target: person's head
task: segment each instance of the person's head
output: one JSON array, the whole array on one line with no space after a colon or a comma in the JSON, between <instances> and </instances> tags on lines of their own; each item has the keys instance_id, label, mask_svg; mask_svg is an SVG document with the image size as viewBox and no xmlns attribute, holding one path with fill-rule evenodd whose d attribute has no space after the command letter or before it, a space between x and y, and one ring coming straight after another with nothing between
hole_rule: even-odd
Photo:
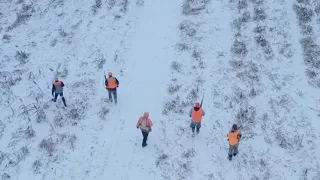
<instances>
[{"instance_id":1,"label":"person's head","mask_svg":"<svg viewBox=\"0 0 320 180\"><path fill-rule=\"evenodd\" d=\"M198 102L196 102L195 105L196 108L200 108L200 103Z\"/></svg>"},{"instance_id":2,"label":"person's head","mask_svg":"<svg viewBox=\"0 0 320 180\"><path fill-rule=\"evenodd\" d=\"M108 75L110 77L112 77L112 72L109 72Z\"/></svg>"},{"instance_id":3,"label":"person's head","mask_svg":"<svg viewBox=\"0 0 320 180\"><path fill-rule=\"evenodd\" d=\"M143 117L148 118L149 117L149 113L148 112L144 112Z\"/></svg>"},{"instance_id":4,"label":"person's head","mask_svg":"<svg viewBox=\"0 0 320 180\"><path fill-rule=\"evenodd\" d=\"M239 130L238 129L238 126L235 124L232 125L232 130L235 131Z\"/></svg>"}]
</instances>

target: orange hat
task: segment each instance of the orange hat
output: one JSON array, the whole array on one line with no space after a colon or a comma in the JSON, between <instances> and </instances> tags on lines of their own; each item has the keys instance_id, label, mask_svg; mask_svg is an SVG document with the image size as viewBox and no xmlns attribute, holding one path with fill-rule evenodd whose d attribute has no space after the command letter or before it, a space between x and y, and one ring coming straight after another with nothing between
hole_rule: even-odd
<instances>
[{"instance_id":1,"label":"orange hat","mask_svg":"<svg viewBox=\"0 0 320 180\"><path fill-rule=\"evenodd\" d=\"M110 72L109 71L108 76L112 76L112 72Z\"/></svg>"},{"instance_id":2,"label":"orange hat","mask_svg":"<svg viewBox=\"0 0 320 180\"><path fill-rule=\"evenodd\" d=\"M144 117L148 118L149 117L149 113L148 112L144 112L143 118Z\"/></svg>"},{"instance_id":3,"label":"orange hat","mask_svg":"<svg viewBox=\"0 0 320 180\"><path fill-rule=\"evenodd\" d=\"M200 103L198 102L197 102L194 104L196 105L194 106L199 108L200 107Z\"/></svg>"}]
</instances>

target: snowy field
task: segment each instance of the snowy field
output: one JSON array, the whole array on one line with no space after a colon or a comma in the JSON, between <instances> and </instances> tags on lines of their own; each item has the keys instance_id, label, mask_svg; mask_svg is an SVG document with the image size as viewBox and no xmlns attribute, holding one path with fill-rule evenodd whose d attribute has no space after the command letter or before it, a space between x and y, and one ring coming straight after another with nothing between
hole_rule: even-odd
<instances>
[{"instance_id":1,"label":"snowy field","mask_svg":"<svg viewBox=\"0 0 320 180\"><path fill-rule=\"evenodd\" d=\"M0 7L0 175L1 180L184 180L319 180L320 172L320 0L79 0L0 0ZM206 112L199 135L191 138L189 111L196 101L200 101L204 94L203 108ZM227 159L228 143L226 135L234 122L240 126L243 137L240 142L239 153L231 162ZM104 72L110 71L120 80L117 105L107 104L107 92L104 86ZM142 134L135 126L138 119L147 110L155 126L150 134L147 148L141 148ZM60 97L56 103L51 101L51 86L56 75L65 83L64 94L68 107L64 107Z\"/></svg>"}]
</instances>

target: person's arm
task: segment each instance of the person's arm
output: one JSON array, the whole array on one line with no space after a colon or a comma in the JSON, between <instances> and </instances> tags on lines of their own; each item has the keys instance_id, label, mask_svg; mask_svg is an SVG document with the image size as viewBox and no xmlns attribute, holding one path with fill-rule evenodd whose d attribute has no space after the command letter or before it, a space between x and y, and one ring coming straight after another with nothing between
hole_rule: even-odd
<instances>
[{"instance_id":1,"label":"person's arm","mask_svg":"<svg viewBox=\"0 0 320 180\"><path fill-rule=\"evenodd\" d=\"M54 84L52 84L52 96L54 96L55 88Z\"/></svg>"},{"instance_id":2,"label":"person's arm","mask_svg":"<svg viewBox=\"0 0 320 180\"><path fill-rule=\"evenodd\" d=\"M64 87L64 84L61 80L61 87Z\"/></svg>"},{"instance_id":3,"label":"person's arm","mask_svg":"<svg viewBox=\"0 0 320 180\"><path fill-rule=\"evenodd\" d=\"M118 88L119 86L119 82L117 78L115 78L117 86Z\"/></svg>"}]
</instances>

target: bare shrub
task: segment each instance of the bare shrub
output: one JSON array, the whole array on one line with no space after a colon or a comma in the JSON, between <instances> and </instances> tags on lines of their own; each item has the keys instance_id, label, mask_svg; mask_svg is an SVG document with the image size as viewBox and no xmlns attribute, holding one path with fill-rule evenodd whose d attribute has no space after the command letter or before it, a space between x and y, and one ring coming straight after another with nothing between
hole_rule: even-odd
<instances>
[{"instance_id":1,"label":"bare shrub","mask_svg":"<svg viewBox=\"0 0 320 180\"><path fill-rule=\"evenodd\" d=\"M174 71L176 71L180 73L181 73L181 70L182 64L177 62L178 61L173 61L171 65L171 69Z\"/></svg>"},{"instance_id":2,"label":"bare shrub","mask_svg":"<svg viewBox=\"0 0 320 180\"><path fill-rule=\"evenodd\" d=\"M316 15L320 15L320 4L319 2L316 6L314 11L318 14Z\"/></svg>"},{"instance_id":3,"label":"bare shrub","mask_svg":"<svg viewBox=\"0 0 320 180\"><path fill-rule=\"evenodd\" d=\"M308 77L312 79L315 79L317 77L318 73L313 70L309 69L306 69L306 72L305 72Z\"/></svg>"},{"instance_id":4,"label":"bare shrub","mask_svg":"<svg viewBox=\"0 0 320 180\"><path fill-rule=\"evenodd\" d=\"M290 58L294 55L294 53L292 49L292 45L287 43L286 43L282 45L282 47L279 51L280 55L281 54L285 56L283 57Z\"/></svg>"},{"instance_id":5,"label":"bare shrub","mask_svg":"<svg viewBox=\"0 0 320 180\"><path fill-rule=\"evenodd\" d=\"M121 4L122 8L119 10L124 13L127 12L128 6L129 1L127 0L122 0Z\"/></svg>"},{"instance_id":6,"label":"bare shrub","mask_svg":"<svg viewBox=\"0 0 320 180\"><path fill-rule=\"evenodd\" d=\"M24 135L25 133L25 136L26 139L30 139L34 137L35 137L35 132L32 127L32 126L29 125L25 131Z\"/></svg>"},{"instance_id":7,"label":"bare shrub","mask_svg":"<svg viewBox=\"0 0 320 180\"><path fill-rule=\"evenodd\" d=\"M6 154L0 151L0 166L6 158Z\"/></svg>"},{"instance_id":8,"label":"bare shrub","mask_svg":"<svg viewBox=\"0 0 320 180\"><path fill-rule=\"evenodd\" d=\"M190 158L194 157L195 155L195 151L190 150L186 150L188 151L184 151L182 154L182 157L185 158L189 159Z\"/></svg>"},{"instance_id":9,"label":"bare shrub","mask_svg":"<svg viewBox=\"0 0 320 180\"><path fill-rule=\"evenodd\" d=\"M29 149L25 146L21 148L20 148L17 154L17 155L16 159L17 157L16 164L17 164L23 160L25 160L26 156L30 154L30 153Z\"/></svg>"},{"instance_id":10,"label":"bare shrub","mask_svg":"<svg viewBox=\"0 0 320 180\"><path fill-rule=\"evenodd\" d=\"M251 92L247 95L250 97L256 97L257 93L255 89L253 88L249 91Z\"/></svg>"},{"instance_id":11,"label":"bare shrub","mask_svg":"<svg viewBox=\"0 0 320 180\"><path fill-rule=\"evenodd\" d=\"M41 161L39 160L35 160L32 165L32 169L35 174L40 174L41 173L40 170L41 166L43 165Z\"/></svg>"},{"instance_id":12,"label":"bare shrub","mask_svg":"<svg viewBox=\"0 0 320 180\"><path fill-rule=\"evenodd\" d=\"M137 0L136 3L137 6L143 6L144 4L144 0Z\"/></svg>"},{"instance_id":13,"label":"bare shrub","mask_svg":"<svg viewBox=\"0 0 320 180\"><path fill-rule=\"evenodd\" d=\"M248 3L247 0L239 0L238 5L237 6L238 10L246 9L248 7Z\"/></svg>"},{"instance_id":14,"label":"bare shrub","mask_svg":"<svg viewBox=\"0 0 320 180\"><path fill-rule=\"evenodd\" d=\"M314 14L313 10L303 6L297 5L299 4L294 4L293 7L294 11L296 12L299 23L299 25L301 25L312 21L312 16L313 18Z\"/></svg>"},{"instance_id":15,"label":"bare shrub","mask_svg":"<svg viewBox=\"0 0 320 180\"><path fill-rule=\"evenodd\" d=\"M97 60L94 61L98 64L97 65L98 70L101 70L106 62L106 60L102 54Z\"/></svg>"},{"instance_id":16,"label":"bare shrub","mask_svg":"<svg viewBox=\"0 0 320 180\"><path fill-rule=\"evenodd\" d=\"M67 117L72 120L73 120L72 125L77 125L78 121L84 118L84 112L85 112L83 107L78 107L80 108L73 108L67 113Z\"/></svg>"},{"instance_id":17,"label":"bare shrub","mask_svg":"<svg viewBox=\"0 0 320 180\"><path fill-rule=\"evenodd\" d=\"M53 120L54 121L54 125L59 127L63 127L65 123L64 117L59 113L57 114L56 114Z\"/></svg>"},{"instance_id":18,"label":"bare shrub","mask_svg":"<svg viewBox=\"0 0 320 180\"><path fill-rule=\"evenodd\" d=\"M319 59L320 55L320 47L317 45L312 37L301 38L300 42L302 45L304 56L304 62L310 67L314 67L318 69L320 68L320 63Z\"/></svg>"},{"instance_id":19,"label":"bare shrub","mask_svg":"<svg viewBox=\"0 0 320 180\"><path fill-rule=\"evenodd\" d=\"M171 94L173 94L179 91L179 89L183 86L181 85L176 85L170 84L168 88L168 92Z\"/></svg>"},{"instance_id":20,"label":"bare shrub","mask_svg":"<svg viewBox=\"0 0 320 180\"><path fill-rule=\"evenodd\" d=\"M190 21L187 20L183 21L181 24L180 22L179 28L184 36L193 37L195 37L197 30L196 32L197 25L196 25Z\"/></svg>"},{"instance_id":21,"label":"bare shrub","mask_svg":"<svg viewBox=\"0 0 320 180\"><path fill-rule=\"evenodd\" d=\"M20 62L20 64L25 64L30 60L28 59L30 54L27 53L23 51L17 51L15 57L16 60Z\"/></svg>"},{"instance_id":22,"label":"bare shrub","mask_svg":"<svg viewBox=\"0 0 320 180\"><path fill-rule=\"evenodd\" d=\"M4 129L5 131L6 126L1 120L0 123L0 141L3 135ZM1 164L1 163L0 162L0 164Z\"/></svg>"},{"instance_id":23,"label":"bare shrub","mask_svg":"<svg viewBox=\"0 0 320 180\"><path fill-rule=\"evenodd\" d=\"M190 49L189 45L185 43L180 43L177 45L177 49L180 51L186 51Z\"/></svg>"},{"instance_id":24,"label":"bare shrub","mask_svg":"<svg viewBox=\"0 0 320 180\"><path fill-rule=\"evenodd\" d=\"M5 173L4 172L1 176L1 179L4 180L10 180L11 178L11 176L9 174Z\"/></svg>"},{"instance_id":25,"label":"bare shrub","mask_svg":"<svg viewBox=\"0 0 320 180\"><path fill-rule=\"evenodd\" d=\"M304 35L311 35L313 33L313 29L311 25L310 25L305 24L301 25L301 33Z\"/></svg>"},{"instance_id":26,"label":"bare shrub","mask_svg":"<svg viewBox=\"0 0 320 180\"><path fill-rule=\"evenodd\" d=\"M100 111L99 112L99 116L101 119L105 119L106 115L110 112L110 109L106 107L102 107Z\"/></svg>"},{"instance_id":27,"label":"bare shrub","mask_svg":"<svg viewBox=\"0 0 320 180\"><path fill-rule=\"evenodd\" d=\"M262 47L266 47L269 43L263 35L257 35L255 38L257 44L261 46Z\"/></svg>"},{"instance_id":28,"label":"bare shrub","mask_svg":"<svg viewBox=\"0 0 320 180\"><path fill-rule=\"evenodd\" d=\"M239 55L244 56L242 55L247 55L248 51L245 43L241 41L235 40L231 49L231 52L235 54L235 55Z\"/></svg>"},{"instance_id":29,"label":"bare shrub","mask_svg":"<svg viewBox=\"0 0 320 180\"><path fill-rule=\"evenodd\" d=\"M45 111L42 109L38 109L36 113L36 122L39 123L45 122L47 118Z\"/></svg>"},{"instance_id":30,"label":"bare shrub","mask_svg":"<svg viewBox=\"0 0 320 180\"><path fill-rule=\"evenodd\" d=\"M54 47L57 43L58 42L57 38L56 38L52 40L50 44L50 46Z\"/></svg>"},{"instance_id":31,"label":"bare shrub","mask_svg":"<svg viewBox=\"0 0 320 180\"><path fill-rule=\"evenodd\" d=\"M254 12L253 19L257 21L264 21L266 18L266 14L264 10L260 8L254 8Z\"/></svg>"},{"instance_id":32,"label":"bare shrub","mask_svg":"<svg viewBox=\"0 0 320 180\"><path fill-rule=\"evenodd\" d=\"M39 145L40 149L44 150L44 152L45 150L47 154L48 152L49 157L50 155L51 157L56 150L56 145L57 145L55 141L54 143L54 141L51 137L48 139L43 139L40 143Z\"/></svg>"},{"instance_id":33,"label":"bare shrub","mask_svg":"<svg viewBox=\"0 0 320 180\"><path fill-rule=\"evenodd\" d=\"M92 8L93 10L94 15L98 10L99 9L100 9L102 4L101 0L95 0L95 3Z\"/></svg>"},{"instance_id":34,"label":"bare shrub","mask_svg":"<svg viewBox=\"0 0 320 180\"><path fill-rule=\"evenodd\" d=\"M59 33L61 37L65 37L69 34L67 33L61 28L59 28Z\"/></svg>"},{"instance_id":35,"label":"bare shrub","mask_svg":"<svg viewBox=\"0 0 320 180\"><path fill-rule=\"evenodd\" d=\"M163 163L167 160L169 156L167 154L163 154L159 156L158 157L156 161L156 166L159 167L159 165Z\"/></svg>"},{"instance_id":36,"label":"bare shrub","mask_svg":"<svg viewBox=\"0 0 320 180\"><path fill-rule=\"evenodd\" d=\"M115 5L116 4L116 0L109 0L108 3L108 9L112 9Z\"/></svg>"},{"instance_id":37,"label":"bare shrub","mask_svg":"<svg viewBox=\"0 0 320 180\"><path fill-rule=\"evenodd\" d=\"M5 43L10 43L11 37L10 35L6 34L4 34L2 38L2 41Z\"/></svg>"},{"instance_id":38,"label":"bare shrub","mask_svg":"<svg viewBox=\"0 0 320 180\"><path fill-rule=\"evenodd\" d=\"M21 25L21 24L25 24L30 18L32 15L30 14L24 14L18 13L15 21L12 25L8 27L8 30L11 30Z\"/></svg>"},{"instance_id":39,"label":"bare shrub","mask_svg":"<svg viewBox=\"0 0 320 180\"><path fill-rule=\"evenodd\" d=\"M195 102L198 97L197 91L198 90L192 89L187 96L187 99L192 102L193 102L194 100Z\"/></svg>"},{"instance_id":40,"label":"bare shrub","mask_svg":"<svg viewBox=\"0 0 320 180\"><path fill-rule=\"evenodd\" d=\"M66 143L73 151L75 147L75 142L77 139L75 134L71 134L65 133L63 134L59 134L58 137L59 138L58 141L60 143Z\"/></svg>"},{"instance_id":41,"label":"bare shrub","mask_svg":"<svg viewBox=\"0 0 320 180\"><path fill-rule=\"evenodd\" d=\"M180 113L180 114L184 113L184 110L181 108L183 108L189 105L189 104L182 101L181 100L179 96L177 94L173 100L165 102L163 111L162 112L163 115L168 115L169 112L173 111L175 113Z\"/></svg>"},{"instance_id":42,"label":"bare shrub","mask_svg":"<svg viewBox=\"0 0 320 180\"><path fill-rule=\"evenodd\" d=\"M185 0L184 4L183 5L183 14L186 15L196 15L200 13L202 13L200 12L206 8L206 4L210 2L210 0Z\"/></svg>"}]
</instances>

